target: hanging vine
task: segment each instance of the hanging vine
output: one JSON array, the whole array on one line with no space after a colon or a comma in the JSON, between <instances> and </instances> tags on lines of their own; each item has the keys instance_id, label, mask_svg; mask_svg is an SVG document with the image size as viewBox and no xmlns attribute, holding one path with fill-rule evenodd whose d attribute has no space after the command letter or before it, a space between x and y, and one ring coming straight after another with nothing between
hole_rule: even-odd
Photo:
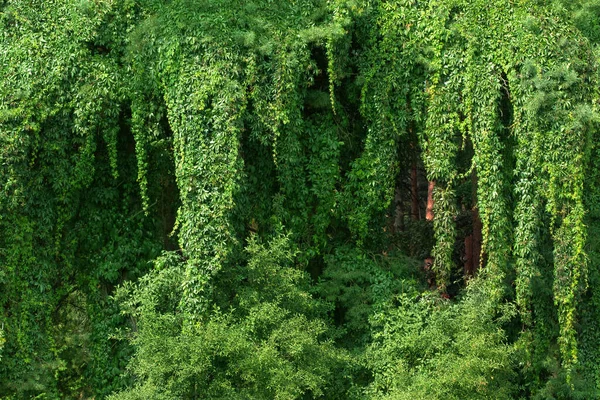
<instances>
[{"instance_id":1,"label":"hanging vine","mask_svg":"<svg viewBox=\"0 0 600 400\"><path fill-rule=\"evenodd\" d=\"M474 337L493 337L494 346L534 347L523 365L535 364L535 377L559 376L531 357L557 358L571 388L581 359L578 342L593 343L589 331L578 327L579 317L594 315L596 264L596 176L598 80L594 0L573 5L478 0L291 0L275 4L268 0L79 1L55 0L44 3L12 0L0 2L0 265L1 337L0 396L103 397L128 385L122 368L134 350L132 388L116 398L194 397L201 388L214 397L307 398L350 392L376 396L394 385L370 362L356 361L371 342L396 337L394 314L402 313L434 322L396 331L427 332L437 339L427 354L464 356L453 345L477 350L473 359L486 359L485 347L465 345L456 321L475 321ZM412 253L432 256L432 272L403 259L396 242L415 233L404 229L406 219L426 234ZM396 282L405 266L416 276L428 273L426 289L405 276L408 289ZM362 341L347 353L354 336L343 332L360 318ZM404 357L402 376L430 366ZM482 249L466 250L466 233L482 235ZM193 356L203 360L198 370L177 364L170 352L191 365ZM442 313L455 322L449 329L435 328ZM485 316L477 319L473 299L485 302ZM458 267L466 257L479 263L466 272ZM119 314L114 294L117 286L125 316ZM410 196L413 216L403 212ZM490 393L482 385L474 390L484 397ZM268 367L257 367L255 351ZM485 334L496 327L511 333ZM412 352L408 344L394 355ZM349 298L353 289L364 302ZM158 326L167 333L153 336ZM520 316L511 315L515 303Z\"/></svg>"}]
</instances>

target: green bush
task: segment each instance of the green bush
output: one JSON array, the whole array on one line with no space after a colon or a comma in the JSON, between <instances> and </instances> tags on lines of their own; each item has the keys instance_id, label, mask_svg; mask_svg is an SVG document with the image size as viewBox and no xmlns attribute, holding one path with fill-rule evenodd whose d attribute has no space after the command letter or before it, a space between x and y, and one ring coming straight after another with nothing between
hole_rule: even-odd
<instances>
[{"instance_id":1,"label":"green bush","mask_svg":"<svg viewBox=\"0 0 600 400\"><path fill-rule=\"evenodd\" d=\"M502 324L514 315L514 309L509 306L498 308L490 300L484 282L472 282L463 299L455 303L444 299L434 292L418 296L403 294L384 305L371 318L374 339L365 352L365 363L373 371L374 379L366 391L367 397L373 399L509 399L516 393L513 350L503 334Z\"/></svg>"},{"instance_id":2,"label":"green bush","mask_svg":"<svg viewBox=\"0 0 600 400\"><path fill-rule=\"evenodd\" d=\"M171 254L165 255L156 265L156 269L136 286L130 285L121 291L120 296L128 312L135 320L134 344L137 350L130 367L138 383L128 391L112 396L111 400L140 399L195 399L283 399L316 398L322 395L334 378L334 371L341 366L343 355L326 339L328 326L321 317L327 309L307 292L309 276L293 265L294 253L289 249L288 237L278 237L265 246L252 239L247 247L248 263L239 267L234 298L226 309L213 308L193 322L186 320L178 302L181 286L182 272L181 261Z\"/></svg>"}]
</instances>

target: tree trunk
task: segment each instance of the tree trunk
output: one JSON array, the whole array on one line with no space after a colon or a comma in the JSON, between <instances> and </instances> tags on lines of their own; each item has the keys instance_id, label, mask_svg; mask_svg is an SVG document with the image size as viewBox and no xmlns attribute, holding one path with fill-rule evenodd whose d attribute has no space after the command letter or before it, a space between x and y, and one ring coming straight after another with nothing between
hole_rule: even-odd
<instances>
[{"instance_id":1,"label":"tree trunk","mask_svg":"<svg viewBox=\"0 0 600 400\"><path fill-rule=\"evenodd\" d=\"M433 209L434 205L433 193L435 186L435 181L429 181L428 186L427 204L426 211L426 220L429 221L433 221L434 215Z\"/></svg>"}]
</instances>

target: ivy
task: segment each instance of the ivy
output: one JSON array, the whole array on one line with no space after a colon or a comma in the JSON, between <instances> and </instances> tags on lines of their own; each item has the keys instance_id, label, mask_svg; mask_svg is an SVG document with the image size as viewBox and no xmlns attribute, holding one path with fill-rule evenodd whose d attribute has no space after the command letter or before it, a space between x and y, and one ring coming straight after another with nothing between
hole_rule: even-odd
<instances>
[{"instance_id":1,"label":"ivy","mask_svg":"<svg viewBox=\"0 0 600 400\"><path fill-rule=\"evenodd\" d=\"M7 1L0 2L0 391L5 398L273 398L536 397L578 393L588 380L597 380L597 335L586 327L598 314L597 280L598 175L597 171L598 75L598 1L565 2L456 0L290 0L285 2L216 0ZM414 255L432 257L432 271L421 272L423 260L408 260L400 248ZM467 255L467 238L481 233L482 247ZM433 222L421 219L429 193L432 199ZM472 271L460 271L465 259L478 260Z\"/></svg>"}]
</instances>

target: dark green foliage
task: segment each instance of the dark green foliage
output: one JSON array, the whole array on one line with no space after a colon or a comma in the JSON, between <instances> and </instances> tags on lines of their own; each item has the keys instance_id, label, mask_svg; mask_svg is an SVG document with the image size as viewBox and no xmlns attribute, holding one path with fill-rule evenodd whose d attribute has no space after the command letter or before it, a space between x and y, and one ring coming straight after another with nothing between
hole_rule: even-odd
<instances>
[{"instance_id":1,"label":"dark green foliage","mask_svg":"<svg viewBox=\"0 0 600 400\"><path fill-rule=\"evenodd\" d=\"M498 309L489 293L489 286L482 282L478 281L470 284L463 299L455 304L432 295L400 295L383 305L371 318L374 339L367 349L364 360L374 373L374 381L367 389L370 398L383 399L511 399L517 392L515 382L514 350L507 342L501 327L515 314L515 310L508 306Z\"/></svg>"},{"instance_id":2,"label":"dark green foliage","mask_svg":"<svg viewBox=\"0 0 600 400\"><path fill-rule=\"evenodd\" d=\"M324 317L325 305L308 294L308 276L292 264L295 257L289 247L289 238L281 236L264 246L252 239L247 247L249 259L247 265L239 267L235 282L224 281L235 285L236 293L229 304L214 309L193 325L185 326L185 307L180 304L184 268L177 256L167 253L157 260L153 271L140 280L138 285L120 293L135 324L136 331L132 332L134 345L140 349L132 361L131 368L140 383L129 390L110 398L117 399L159 398L280 399L309 398L320 397L334 378L334 373L343 361L343 357L326 338L327 325L320 317ZM217 289L227 290L227 286Z\"/></svg>"},{"instance_id":3,"label":"dark green foliage","mask_svg":"<svg viewBox=\"0 0 600 400\"><path fill-rule=\"evenodd\" d=\"M405 0L250 0L52 0L46 1L0 0L0 397L8 399L218 399L578 399L598 399L600 386L600 268L600 173L598 167L598 55L600 6L597 1ZM427 207L433 207L433 220L423 218Z\"/></svg>"},{"instance_id":4,"label":"dark green foliage","mask_svg":"<svg viewBox=\"0 0 600 400\"><path fill-rule=\"evenodd\" d=\"M366 345L370 339L369 319L376 308L389 301L392 297L402 294L417 295L419 286L418 279L418 267L415 262L402 256L388 255L370 255L355 247L341 246L335 249L335 253L325 257L325 268L316 287L316 291L321 297L335 305L334 315L334 321L339 328L339 341L346 347L354 348Z\"/></svg>"}]
</instances>

